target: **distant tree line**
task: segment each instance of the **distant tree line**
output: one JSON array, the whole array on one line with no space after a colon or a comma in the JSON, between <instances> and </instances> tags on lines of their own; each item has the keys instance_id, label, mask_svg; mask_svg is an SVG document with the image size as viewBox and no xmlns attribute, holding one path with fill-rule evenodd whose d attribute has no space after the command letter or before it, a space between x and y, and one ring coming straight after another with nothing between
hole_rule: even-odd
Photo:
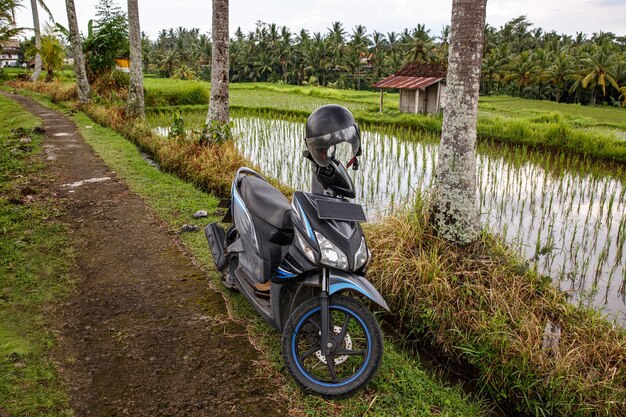
<instances>
[{"instance_id":1,"label":"distant tree line","mask_svg":"<svg viewBox=\"0 0 626 417\"><path fill-rule=\"evenodd\" d=\"M297 85L316 85L353 89L369 89L371 84L395 72L408 62L443 62L447 61L450 27L445 25L437 36L422 24L397 32L369 32L363 24L347 30L341 22L332 22L324 33L301 30L296 33L286 27L258 21L255 29L245 34L239 27L230 41L230 81L235 82L265 81ZM580 32L573 36L546 31L533 25L524 15L508 22L498 29L485 25L482 70L480 87L482 95L505 94L529 98L588 104L626 105L626 37L609 32L598 31L590 35ZM154 41L142 35L143 62L145 70L163 77L210 79L212 51L211 37L197 29L178 28L161 31ZM97 19L91 23L83 42L90 79L113 66L115 57L128 57L128 33L126 16L113 0L100 0ZM10 27L12 12L20 0L0 0L3 5L1 16L3 30Z\"/></svg>"},{"instance_id":2,"label":"distant tree line","mask_svg":"<svg viewBox=\"0 0 626 417\"><path fill-rule=\"evenodd\" d=\"M371 84L401 68L407 62L446 61L450 29L445 25L436 37L422 23L411 29L386 33L370 32L361 24L348 31L341 22L333 22L325 33L302 30L296 33L284 26L257 22L255 30L245 33L238 27L230 43L230 77L233 82L263 81L299 85L320 85L339 88L368 89ZM572 36L536 28L524 15L510 21L498 29L489 25L485 25L485 39L480 92L485 95L502 93L529 98L581 103L604 103L617 105L620 100L626 102L626 37L600 31L590 35L580 32ZM176 29L162 30L154 42L144 36L144 67L164 77L191 78L210 78L211 44L210 37L198 30L180 27Z\"/></svg>"}]
</instances>

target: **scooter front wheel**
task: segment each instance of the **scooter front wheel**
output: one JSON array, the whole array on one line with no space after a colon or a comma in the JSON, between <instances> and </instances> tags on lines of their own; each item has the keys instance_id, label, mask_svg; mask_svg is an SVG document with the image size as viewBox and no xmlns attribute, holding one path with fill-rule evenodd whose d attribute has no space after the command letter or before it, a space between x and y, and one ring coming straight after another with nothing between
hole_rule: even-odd
<instances>
[{"instance_id":1,"label":"scooter front wheel","mask_svg":"<svg viewBox=\"0 0 626 417\"><path fill-rule=\"evenodd\" d=\"M308 300L296 309L284 329L282 337L282 351L286 366L295 381L307 391L329 398L347 397L367 385L377 371L383 356L383 341L381 329L373 315L362 305L354 299L342 296L332 296L329 301L329 324L332 347L330 353L324 357L321 353L321 319L319 299L315 298Z\"/></svg>"}]
</instances>

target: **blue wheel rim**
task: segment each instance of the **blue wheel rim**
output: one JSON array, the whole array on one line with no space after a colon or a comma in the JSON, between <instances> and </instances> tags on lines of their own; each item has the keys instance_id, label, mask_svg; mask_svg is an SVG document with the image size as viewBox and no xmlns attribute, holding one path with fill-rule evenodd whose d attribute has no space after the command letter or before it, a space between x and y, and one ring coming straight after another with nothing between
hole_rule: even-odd
<instances>
[{"instance_id":1,"label":"blue wheel rim","mask_svg":"<svg viewBox=\"0 0 626 417\"><path fill-rule=\"evenodd\" d=\"M370 333L362 318L357 314L348 308L341 306L331 305L330 309L343 311L345 313L349 314L358 321L362 328L365 332L367 340L367 353L365 358L358 371L348 379L335 383L321 381L315 378L304 368L300 362L298 354L296 350L297 344L297 336L303 324L315 313L321 310L319 306L313 309L300 319L295 328L292 337L292 355L298 369L305 378L317 385L332 388L338 388L349 384L358 378L364 371L368 364L370 359L372 342Z\"/></svg>"}]
</instances>

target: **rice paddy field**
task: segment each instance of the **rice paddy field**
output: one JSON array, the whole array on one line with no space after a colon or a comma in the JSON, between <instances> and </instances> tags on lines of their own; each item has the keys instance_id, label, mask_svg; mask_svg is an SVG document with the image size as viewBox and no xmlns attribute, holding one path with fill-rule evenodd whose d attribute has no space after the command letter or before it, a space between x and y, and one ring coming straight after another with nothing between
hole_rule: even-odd
<instances>
[{"instance_id":1,"label":"rice paddy field","mask_svg":"<svg viewBox=\"0 0 626 417\"><path fill-rule=\"evenodd\" d=\"M490 231L504 239L540 273L548 277L568 295L572 303L593 307L610 315L622 324L626 322L626 168L620 164L610 164L566 154L535 151L525 148L484 143L479 146L478 166L479 202L482 223ZM357 191L357 201L365 206L370 221L376 221L404 206L411 204L418 193L427 193L432 183L437 156L437 135L411 132L401 128L364 127L361 171L351 171ZM240 115L232 119L237 147L242 154L268 175L295 189L310 189L310 165L302 159L304 124L296 118L255 117ZM166 111L151 113L149 123L165 137L170 121ZM189 128L201 126L205 116L205 108L183 112ZM312 108L318 106L319 97L309 97Z\"/></svg>"}]
</instances>

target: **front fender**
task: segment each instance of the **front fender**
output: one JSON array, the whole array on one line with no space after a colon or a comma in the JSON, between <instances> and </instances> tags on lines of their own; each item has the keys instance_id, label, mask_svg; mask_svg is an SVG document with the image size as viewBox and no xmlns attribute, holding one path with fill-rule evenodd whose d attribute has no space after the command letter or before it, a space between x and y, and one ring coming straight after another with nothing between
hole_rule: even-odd
<instances>
[{"instance_id":1,"label":"front fender","mask_svg":"<svg viewBox=\"0 0 626 417\"><path fill-rule=\"evenodd\" d=\"M373 285L368 280L361 276L355 275L342 271L330 269L330 286L329 295L349 290L355 291L365 296L388 311L389 311L389 307L381 295Z\"/></svg>"}]
</instances>

